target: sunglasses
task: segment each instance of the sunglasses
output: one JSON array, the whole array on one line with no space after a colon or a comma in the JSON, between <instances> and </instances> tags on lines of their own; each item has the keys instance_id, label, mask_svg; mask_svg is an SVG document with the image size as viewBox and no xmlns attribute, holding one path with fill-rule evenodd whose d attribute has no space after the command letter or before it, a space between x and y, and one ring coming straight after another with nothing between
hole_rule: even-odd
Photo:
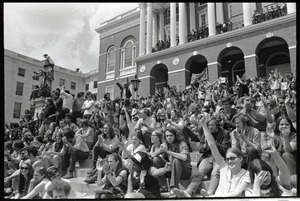
<instances>
[{"instance_id":1,"label":"sunglasses","mask_svg":"<svg viewBox=\"0 0 300 201\"><path fill-rule=\"evenodd\" d=\"M27 167L21 167L21 170L29 170L29 168Z\"/></svg>"},{"instance_id":2,"label":"sunglasses","mask_svg":"<svg viewBox=\"0 0 300 201\"><path fill-rule=\"evenodd\" d=\"M225 158L225 160L226 162L231 161L233 161L237 158L239 157L228 157L230 158Z\"/></svg>"}]
</instances>

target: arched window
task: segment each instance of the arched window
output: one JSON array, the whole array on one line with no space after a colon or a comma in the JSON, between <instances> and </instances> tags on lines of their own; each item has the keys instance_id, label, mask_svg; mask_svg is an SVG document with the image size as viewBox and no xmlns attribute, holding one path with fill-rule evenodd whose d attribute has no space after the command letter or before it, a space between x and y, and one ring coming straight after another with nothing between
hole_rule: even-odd
<instances>
[{"instance_id":1,"label":"arched window","mask_svg":"<svg viewBox=\"0 0 300 201\"><path fill-rule=\"evenodd\" d=\"M244 60L239 60L241 61L238 61L234 64L232 70L233 68L232 73L233 73L232 78L233 82L235 83L237 79L236 76L237 75L239 75L240 78L242 78L245 72Z\"/></svg>"},{"instance_id":2,"label":"arched window","mask_svg":"<svg viewBox=\"0 0 300 201\"><path fill-rule=\"evenodd\" d=\"M135 66L136 66L135 62L136 52L136 47L133 42L132 40L128 40L124 45L124 46L121 51L121 69L128 68Z\"/></svg>"},{"instance_id":3,"label":"arched window","mask_svg":"<svg viewBox=\"0 0 300 201\"><path fill-rule=\"evenodd\" d=\"M112 46L113 47L110 47L107 53L107 58L106 65L107 63L106 68L106 72L111 72L115 70L115 64L116 52L116 48Z\"/></svg>"}]
</instances>

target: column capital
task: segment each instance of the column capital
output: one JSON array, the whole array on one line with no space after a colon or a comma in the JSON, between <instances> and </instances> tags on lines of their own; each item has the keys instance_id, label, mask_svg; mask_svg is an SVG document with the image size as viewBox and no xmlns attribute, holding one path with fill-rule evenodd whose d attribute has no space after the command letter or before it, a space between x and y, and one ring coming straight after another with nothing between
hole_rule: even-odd
<instances>
[{"instance_id":1,"label":"column capital","mask_svg":"<svg viewBox=\"0 0 300 201\"><path fill-rule=\"evenodd\" d=\"M154 4L152 3L147 3L146 2L147 6L152 6Z\"/></svg>"},{"instance_id":2,"label":"column capital","mask_svg":"<svg viewBox=\"0 0 300 201\"><path fill-rule=\"evenodd\" d=\"M146 3L139 3L140 10L141 9L145 9L147 7Z\"/></svg>"}]
</instances>

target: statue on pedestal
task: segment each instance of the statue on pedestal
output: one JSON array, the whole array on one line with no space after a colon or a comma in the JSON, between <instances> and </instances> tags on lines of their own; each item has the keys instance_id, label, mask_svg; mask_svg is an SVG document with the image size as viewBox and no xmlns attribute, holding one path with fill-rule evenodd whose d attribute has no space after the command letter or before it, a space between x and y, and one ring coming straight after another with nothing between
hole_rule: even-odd
<instances>
[{"instance_id":1,"label":"statue on pedestal","mask_svg":"<svg viewBox=\"0 0 300 201\"><path fill-rule=\"evenodd\" d=\"M38 72L34 72L33 77L33 78L37 78L42 77L42 80L39 89L39 95L42 97L49 97L51 96L51 92L52 82L54 79L54 65L55 65L51 57L46 54L42 55L44 56L45 60L42 60L43 64L43 69L39 70ZM32 94L33 97L31 98L37 98Z\"/></svg>"}]
</instances>

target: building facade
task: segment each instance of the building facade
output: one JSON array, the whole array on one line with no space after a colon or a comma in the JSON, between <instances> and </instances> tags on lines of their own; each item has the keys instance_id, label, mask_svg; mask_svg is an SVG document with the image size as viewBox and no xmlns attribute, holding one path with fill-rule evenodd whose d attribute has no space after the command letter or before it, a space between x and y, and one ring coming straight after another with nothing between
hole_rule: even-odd
<instances>
[{"instance_id":1,"label":"building facade","mask_svg":"<svg viewBox=\"0 0 300 201\"><path fill-rule=\"evenodd\" d=\"M37 79L32 78L33 72L37 72L43 68L42 65L41 60L39 60L22 55L12 51L5 49L4 52L4 73L5 85L4 89L5 93L5 122L9 123L12 122L19 122L21 117L26 109L30 110L33 114L35 107L30 100L30 96L33 89L35 85L40 85L41 77ZM64 85L66 90L67 88L72 95L76 96L77 92L86 92L86 86L87 84L91 85L98 82L98 77L97 70L92 71L88 73L84 74L78 70L71 70L55 65L54 70L54 80L52 83L52 89L60 88ZM96 88L89 91L93 93L97 93Z\"/></svg>"},{"instance_id":2,"label":"building facade","mask_svg":"<svg viewBox=\"0 0 300 201\"><path fill-rule=\"evenodd\" d=\"M247 77L266 77L271 70L277 69L282 73L296 73L296 3L274 3L270 2L262 3L225 3L202 2L200 3L142 3L136 8L101 24L96 31L100 34L98 95L111 92L115 98L120 93L115 81L123 83L134 78L136 73L141 81L138 94L142 96L151 95L166 86L175 86L180 90L189 85L193 74L198 74L206 70L209 81L213 82L220 77L227 77L231 86L236 80L236 75ZM164 47L160 46L160 42L164 43Z\"/></svg>"}]
</instances>

